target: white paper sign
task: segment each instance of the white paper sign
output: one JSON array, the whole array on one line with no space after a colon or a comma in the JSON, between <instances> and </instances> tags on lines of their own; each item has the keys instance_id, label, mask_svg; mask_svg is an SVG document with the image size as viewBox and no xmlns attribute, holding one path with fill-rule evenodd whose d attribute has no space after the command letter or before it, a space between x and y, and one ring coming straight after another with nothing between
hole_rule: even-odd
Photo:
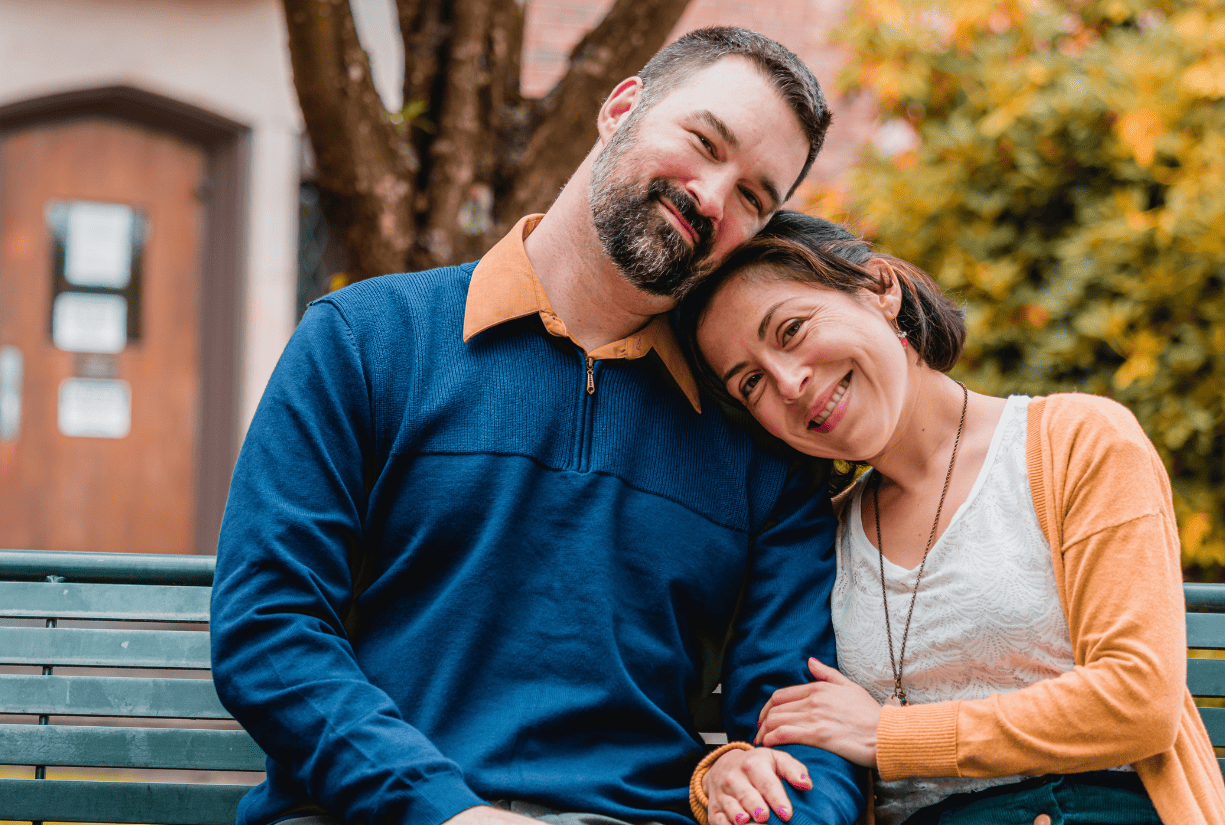
<instances>
[{"instance_id":1,"label":"white paper sign","mask_svg":"<svg viewBox=\"0 0 1225 825\"><path fill-rule=\"evenodd\" d=\"M66 230L64 274L69 283L80 286L94 286L121 289L127 286L130 279L134 212L130 207L119 204L84 202L74 202L69 205Z\"/></svg>"},{"instance_id":2,"label":"white paper sign","mask_svg":"<svg viewBox=\"0 0 1225 825\"><path fill-rule=\"evenodd\" d=\"M72 437L122 438L129 434L131 417L131 395L129 382L118 380L68 378L61 382L59 389L58 426L62 434Z\"/></svg>"},{"instance_id":3,"label":"white paper sign","mask_svg":"<svg viewBox=\"0 0 1225 825\"><path fill-rule=\"evenodd\" d=\"M127 300L121 296L102 294L63 292L56 297L53 305L52 328L53 343L61 350L81 352L116 353L122 351L127 341Z\"/></svg>"},{"instance_id":4,"label":"white paper sign","mask_svg":"<svg viewBox=\"0 0 1225 825\"><path fill-rule=\"evenodd\" d=\"M0 440L7 441L15 440L20 432L22 399L23 359L21 351L14 345L0 346Z\"/></svg>"}]
</instances>

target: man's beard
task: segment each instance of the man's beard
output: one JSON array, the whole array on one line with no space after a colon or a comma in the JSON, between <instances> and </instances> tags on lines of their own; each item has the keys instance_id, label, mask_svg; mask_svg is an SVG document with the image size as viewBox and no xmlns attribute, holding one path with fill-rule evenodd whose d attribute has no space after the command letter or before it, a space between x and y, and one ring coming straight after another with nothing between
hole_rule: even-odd
<instances>
[{"instance_id":1,"label":"man's beard","mask_svg":"<svg viewBox=\"0 0 1225 825\"><path fill-rule=\"evenodd\" d=\"M634 142L634 124L625 124L598 156L593 165L589 196L595 228L605 251L629 283L651 294L678 299L704 276L713 241L713 223L698 210L696 202L685 191L663 179L655 178L644 184L618 177L616 168ZM683 236L665 219L663 200L667 200L694 230L697 236L692 248L687 245Z\"/></svg>"}]
</instances>

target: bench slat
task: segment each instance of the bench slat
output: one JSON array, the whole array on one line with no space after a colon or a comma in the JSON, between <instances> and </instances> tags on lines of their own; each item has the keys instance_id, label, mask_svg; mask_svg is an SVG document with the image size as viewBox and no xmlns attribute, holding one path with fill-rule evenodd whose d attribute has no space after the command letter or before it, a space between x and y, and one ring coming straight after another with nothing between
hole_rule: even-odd
<instances>
[{"instance_id":1,"label":"bench slat","mask_svg":"<svg viewBox=\"0 0 1225 825\"><path fill-rule=\"evenodd\" d=\"M1188 613L1186 617L1187 623L1187 644L1189 648L1208 649L1225 649L1225 614L1209 613Z\"/></svg>"},{"instance_id":2,"label":"bench slat","mask_svg":"<svg viewBox=\"0 0 1225 825\"><path fill-rule=\"evenodd\" d=\"M0 550L0 579L42 581L49 575L63 576L69 581L81 581L141 584L211 585L216 558L209 556L162 554L20 550Z\"/></svg>"},{"instance_id":3,"label":"bench slat","mask_svg":"<svg viewBox=\"0 0 1225 825\"><path fill-rule=\"evenodd\" d=\"M84 781L73 780L0 779L0 815L9 820L87 822L156 823L166 825L231 825L235 820L239 801L251 787L246 785Z\"/></svg>"},{"instance_id":4,"label":"bench slat","mask_svg":"<svg viewBox=\"0 0 1225 825\"><path fill-rule=\"evenodd\" d=\"M0 675L0 713L65 716L121 716L200 719L227 719L231 717L221 704L211 679L140 678L80 676Z\"/></svg>"},{"instance_id":5,"label":"bench slat","mask_svg":"<svg viewBox=\"0 0 1225 825\"><path fill-rule=\"evenodd\" d=\"M1209 697L1225 697L1225 659L1188 659L1187 684L1190 691L1194 696Z\"/></svg>"},{"instance_id":6,"label":"bench slat","mask_svg":"<svg viewBox=\"0 0 1225 825\"><path fill-rule=\"evenodd\" d=\"M20 724L0 724L0 764L205 770L264 771L265 765L264 754L244 730L214 730Z\"/></svg>"},{"instance_id":7,"label":"bench slat","mask_svg":"<svg viewBox=\"0 0 1225 825\"><path fill-rule=\"evenodd\" d=\"M1199 711L1210 738L1211 743L1215 747L1225 746L1225 708L1201 707Z\"/></svg>"},{"instance_id":8,"label":"bench slat","mask_svg":"<svg viewBox=\"0 0 1225 825\"><path fill-rule=\"evenodd\" d=\"M201 631L117 630L58 628L0 627L0 663L15 665L57 665L208 669L210 665L209 635Z\"/></svg>"},{"instance_id":9,"label":"bench slat","mask_svg":"<svg viewBox=\"0 0 1225 825\"><path fill-rule=\"evenodd\" d=\"M0 581L0 616L16 618L59 618L105 620L187 622L203 623L209 621L209 601L212 588L159 585L92 584Z\"/></svg>"},{"instance_id":10,"label":"bench slat","mask_svg":"<svg viewBox=\"0 0 1225 825\"><path fill-rule=\"evenodd\" d=\"M1188 611L1206 611L1225 612L1225 587L1215 583L1184 583L1183 588Z\"/></svg>"}]
</instances>

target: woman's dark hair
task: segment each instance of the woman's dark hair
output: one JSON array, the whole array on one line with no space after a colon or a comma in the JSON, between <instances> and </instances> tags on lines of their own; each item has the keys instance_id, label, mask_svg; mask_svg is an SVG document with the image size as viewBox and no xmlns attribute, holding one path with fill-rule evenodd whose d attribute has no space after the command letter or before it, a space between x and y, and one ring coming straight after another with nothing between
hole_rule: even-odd
<instances>
[{"instance_id":1,"label":"woman's dark hair","mask_svg":"<svg viewBox=\"0 0 1225 825\"><path fill-rule=\"evenodd\" d=\"M924 363L940 372L947 372L959 361L965 337L964 310L947 298L933 279L919 268L897 258L873 252L869 244L835 223L799 212L781 209L758 235L731 254L719 268L693 288L675 309L675 319L686 351L704 383L722 399L734 402L697 347L697 330L711 302L720 289L746 267L767 265L772 276L855 295L861 288L878 294L891 286L866 268L871 258L886 262L901 286L902 304L895 323Z\"/></svg>"}]
</instances>

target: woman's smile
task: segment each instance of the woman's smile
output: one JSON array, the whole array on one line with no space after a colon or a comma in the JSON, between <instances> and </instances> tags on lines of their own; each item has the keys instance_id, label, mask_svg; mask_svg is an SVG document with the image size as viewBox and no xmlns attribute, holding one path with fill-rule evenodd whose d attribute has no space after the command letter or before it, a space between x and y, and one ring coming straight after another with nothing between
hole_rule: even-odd
<instances>
[{"instance_id":1,"label":"woman's smile","mask_svg":"<svg viewBox=\"0 0 1225 825\"><path fill-rule=\"evenodd\" d=\"M824 393L813 408L813 412L808 423L808 428L823 433L831 432L838 424L845 414L848 404L847 394L853 374L853 370L842 378L831 390Z\"/></svg>"}]
</instances>

